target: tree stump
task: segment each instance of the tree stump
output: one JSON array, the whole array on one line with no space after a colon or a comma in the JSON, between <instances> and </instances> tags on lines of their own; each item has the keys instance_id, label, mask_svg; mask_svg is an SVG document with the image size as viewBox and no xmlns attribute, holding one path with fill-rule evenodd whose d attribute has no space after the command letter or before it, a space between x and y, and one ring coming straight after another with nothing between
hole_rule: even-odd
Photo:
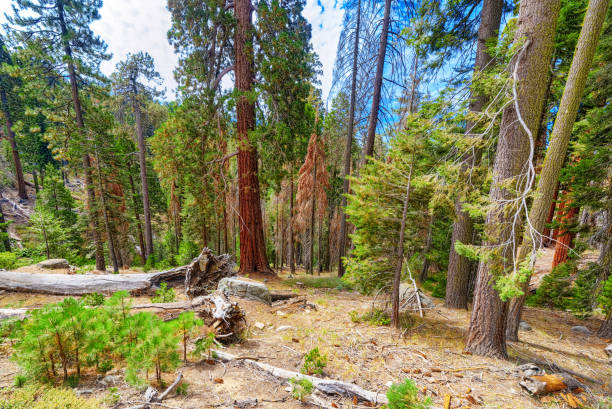
<instances>
[{"instance_id":1,"label":"tree stump","mask_svg":"<svg viewBox=\"0 0 612 409\"><path fill-rule=\"evenodd\" d=\"M185 278L185 292L188 297L192 298L207 294L211 291L216 290L218 283L222 278L229 277L236 275L236 265L230 255L226 254L215 256L210 248L204 248L198 257L193 260L187 267Z\"/></svg>"}]
</instances>

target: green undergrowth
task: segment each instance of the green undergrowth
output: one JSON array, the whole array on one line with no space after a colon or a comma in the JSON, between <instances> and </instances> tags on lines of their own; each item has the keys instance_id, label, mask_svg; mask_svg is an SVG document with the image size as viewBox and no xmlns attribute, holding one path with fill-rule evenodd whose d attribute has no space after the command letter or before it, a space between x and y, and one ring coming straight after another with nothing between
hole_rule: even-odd
<instances>
[{"instance_id":1,"label":"green undergrowth","mask_svg":"<svg viewBox=\"0 0 612 409\"><path fill-rule=\"evenodd\" d=\"M284 280L284 283L290 286L297 286L300 282L304 287L315 288L328 288L335 289L343 291L350 291L353 289L351 285L347 283L338 277L325 277L305 276L301 276L297 278L292 278Z\"/></svg>"},{"instance_id":2,"label":"green undergrowth","mask_svg":"<svg viewBox=\"0 0 612 409\"><path fill-rule=\"evenodd\" d=\"M46 385L29 385L22 388L4 388L0 393L0 408L5 409L98 409L103 407L100 401L96 399L88 399L76 396L75 392L69 389L50 387Z\"/></svg>"}]
</instances>

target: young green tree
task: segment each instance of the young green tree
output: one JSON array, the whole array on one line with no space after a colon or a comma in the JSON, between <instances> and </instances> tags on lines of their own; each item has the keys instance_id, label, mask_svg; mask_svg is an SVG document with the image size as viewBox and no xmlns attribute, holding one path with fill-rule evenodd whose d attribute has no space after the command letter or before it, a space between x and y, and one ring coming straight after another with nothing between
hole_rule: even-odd
<instances>
[{"instance_id":1,"label":"young green tree","mask_svg":"<svg viewBox=\"0 0 612 409\"><path fill-rule=\"evenodd\" d=\"M14 14L7 17L9 28L17 30L19 38L28 43L34 43L41 59L60 77L68 76L70 82L71 98L79 136L86 139L86 128L81 101L80 88L85 84L78 78L95 77L99 70L99 65L102 60L110 58L106 53L106 45L90 28L91 23L100 18L98 11L102 5L102 0L77 1L73 0L16 0L13 8ZM82 161L87 197L87 205L96 251L96 269L105 270L105 261L95 205L96 201L92 176L90 152L83 149Z\"/></svg>"},{"instance_id":2,"label":"young green tree","mask_svg":"<svg viewBox=\"0 0 612 409\"><path fill-rule=\"evenodd\" d=\"M148 259L153 253L153 238L151 224L151 214L149 202L149 184L147 178L146 160L147 152L143 127L142 108L146 100L160 96L162 93L153 86L146 85L150 83L158 84L161 78L159 74L155 69L152 57L147 52L139 52L135 54L128 54L125 61L118 63L116 71L113 75L113 86L115 93L121 97L124 104L128 104L132 110L136 125L136 130L139 158L143 208L145 229L145 258Z\"/></svg>"}]
</instances>

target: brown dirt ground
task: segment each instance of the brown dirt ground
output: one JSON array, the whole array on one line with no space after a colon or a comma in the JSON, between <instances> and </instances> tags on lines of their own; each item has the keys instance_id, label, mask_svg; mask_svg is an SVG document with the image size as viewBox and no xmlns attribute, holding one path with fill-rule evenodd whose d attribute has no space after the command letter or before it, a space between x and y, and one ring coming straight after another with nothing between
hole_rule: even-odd
<instances>
[{"instance_id":1,"label":"brown dirt ground","mask_svg":"<svg viewBox=\"0 0 612 409\"><path fill-rule=\"evenodd\" d=\"M249 326L246 342L227 348L227 352L240 356L257 357L260 361L291 370L299 371L304 353L316 346L330 358L324 374L330 378L353 382L366 389L384 392L390 382L398 382L412 378L425 395L430 396L437 406L441 406L445 394L453 395L452 408L480 407L485 408L569 408L559 394L541 399L532 398L518 387L518 379L510 373L515 365L536 359L545 360L600 381L602 386L586 382L592 393L580 394L593 408L603 399L612 397L612 369L603 350L607 343L596 337L573 333L570 329L572 325L585 325L595 332L602 320L594 318L582 322L567 313L535 308L526 308L524 319L533 327L533 331L520 333L521 341L507 345L510 359L506 361L462 354L469 318L469 312L445 309L436 299L436 310L428 311L424 319L412 313L410 327L401 331L386 327L351 322L349 311L367 312L372 306L372 297L329 289L290 288L281 281L268 282L270 289L289 291L305 296L317 306L317 311L299 310L282 315L274 313L274 308L253 301L237 300L245 311ZM169 406L195 409L231 406L231 401L258 398L258 408L303 408L308 406L292 399L286 389L287 384L238 362L223 364L189 363L180 368L189 386L187 396L173 396L163 402ZM5 294L0 295L0 308L38 306L63 298L26 294ZM0 351L0 389L11 386L13 377L18 371L17 365L9 359L10 347L4 346ZM109 389L97 382L98 375L92 373L84 376L78 390L93 390L92 395L101 398L108 396ZM121 381L116 386L123 402L139 400L140 393ZM363 407L347 401L337 400L339 407ZM470 404L468 395L480 401L479 405ZM135 304L147 302L147 297L137 297ZM165 374L167 384L173 380L175 374ZM261 331L254 326L257 321L266 325ZM286 331L276 331L279 326L291 326ZM215 383L214 378L222 378L224 383Z\"/></svg>"}]
</instances>

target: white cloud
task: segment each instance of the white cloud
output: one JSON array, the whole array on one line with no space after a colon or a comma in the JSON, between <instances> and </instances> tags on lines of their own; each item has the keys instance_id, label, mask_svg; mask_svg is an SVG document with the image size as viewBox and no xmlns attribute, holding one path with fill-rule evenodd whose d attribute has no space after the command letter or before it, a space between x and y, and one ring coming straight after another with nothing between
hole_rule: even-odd
<instances>
[{"instance_id":1,"label":"white cloud","mask_svg":"<svg viewBox=\"0 0 612 409\"><path fill-rule=\"evenodd\" d=\"M93 23L92 28L96 34L100 35L108 45L108 51L113 54L113 59L102 63L101 69L104 74L109 75L114 71L115 65L128 54L146 50L153 58L157 69L160 73L167 89L167 98L172 99L177 85L174 79L173 72L178 60L167 40L167 32L171 25L170 14L166 8L166 0L105 0L100 12L101 19ZM341 29L343 11L336 0L308 0L303 14L312 25L312 41L315 52L319 55L323 71L322 81L323 99L327 97L331 84L337 44ZM3 13L11 13L10 1L2 0L0 4L0 23L4 20Z\"/></svg>"}]
</instances>

